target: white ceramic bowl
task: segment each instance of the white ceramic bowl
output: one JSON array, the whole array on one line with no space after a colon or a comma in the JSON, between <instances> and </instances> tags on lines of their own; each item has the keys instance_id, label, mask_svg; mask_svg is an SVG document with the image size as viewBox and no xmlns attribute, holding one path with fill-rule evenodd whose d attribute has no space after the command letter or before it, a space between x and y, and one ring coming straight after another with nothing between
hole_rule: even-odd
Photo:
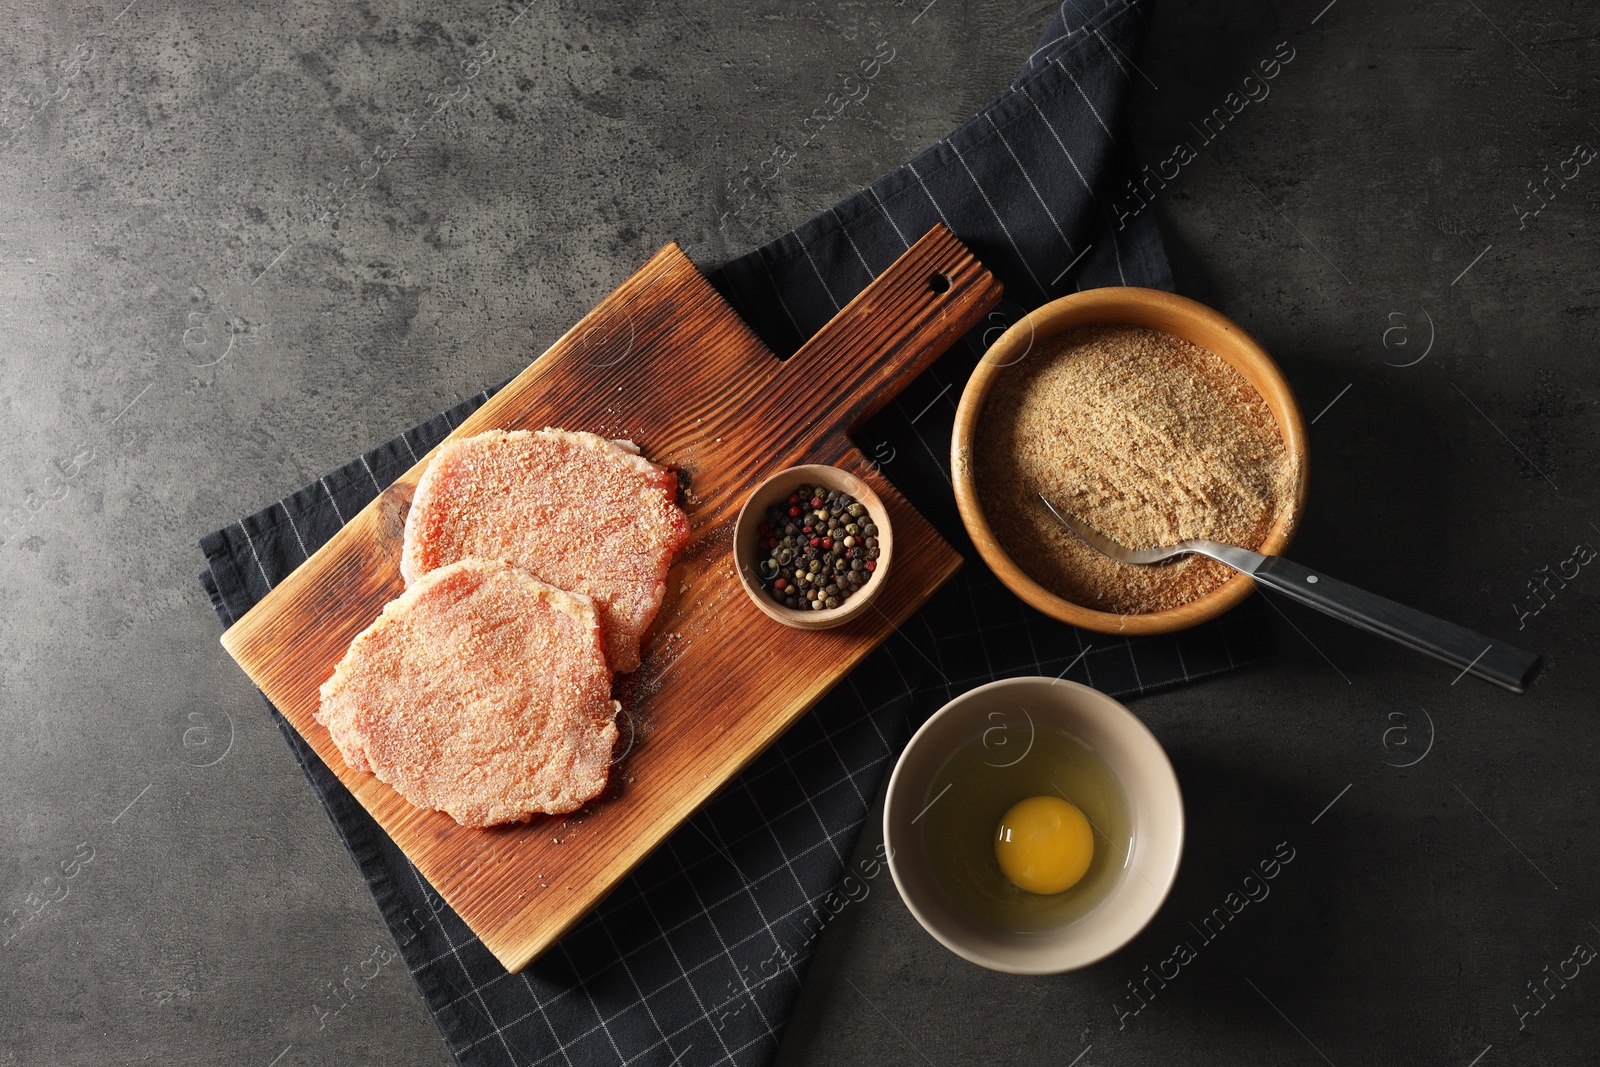
<instances>
[{"instance_id":1,"label":"white ceramic bowl","mask_svg":"<svg viewBox=\"0 0 1600 1067\"><path fill-rule=\"evenodd\" d=\"M1158 912L1176 877L1186 830L1181 795L1171 763L1150 730L1120 703L1094 689L1073 682L1040 677L1018 677L986 684L959 696L939 710L916 732L900 757L889 782L883 825L891 873L900 895L922 926L947 948L974 963L994 970L1023 974L1049 974L1081 968L1107 957L1132 940ZM1130 856L1103 900L1087 915L1058 930L1023 933L1003 930L968 914L946 895L930 865L919 818L935 775L954 751L992 726L991 711L1013 717L1017 706L1025 707L1037 726L1063 730L1084 742L1106 763L1122 787L1135 840Z\"/></svg>"}]
</instances>

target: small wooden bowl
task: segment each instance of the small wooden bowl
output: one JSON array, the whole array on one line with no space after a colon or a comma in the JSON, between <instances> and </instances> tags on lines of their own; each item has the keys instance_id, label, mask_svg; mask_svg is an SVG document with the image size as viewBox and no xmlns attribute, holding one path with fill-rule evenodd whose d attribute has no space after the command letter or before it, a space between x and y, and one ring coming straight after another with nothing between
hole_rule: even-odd
<instances>
[{"instance_id":1,"label":"small wooden bowl","mask_svg":"<svg viewBox=\"0 0 1600 1067\"><path fill-rule=\"evenodd\" d=\"M953 485L960 515L981 556L1004 584L1029 604L1060 621L1099 632L1134 635L1168 633L1208 621L1238 604L1253 590L1253 580L1238 573L1208 594L1173 608L1142 614L1118 614L1091 609L1057 596L1025 573L1000 546L982 510L974 478L974 441L987 395L1004 370L1026 358L1038 343L1074 328L1093 325L1125 325L1149 328L1178 336L1223 358L1246 378L1266 402L1289 454L1297 464L1298 476L1293 504L1280 513L1261 546L1246 546L1268 555L1280 554L1290 542L1303 512L1307 486L1306 431L1301 412L1285 378L1265 350L1238 325L1210 307L1168 292L1133 287L1110 287L1079 292L1041 306L1009 328L988 350L967 383L957 409L952 444Z\"/></svg>"},{"instance_id":2,"label":"small wooden bowl","mask_svg":"<svg viewBox=\"0 0 1600 1067\"><path fill-rule=\"evenodd\" d=\"M815 464L792 467L775 474L756 487L737 516L734 534L734 557L742 587L759 609L775 620L798 629L824 629L842 625L864 610L885 584L892 556L893 537L887 511L878 495L863 480L837 467ZM813 611L794 609L776 603L764 589L754 569L759 557L757 527L763 522L767 508L788 497L801 484L819 485L845 493L863 505L878 532L880 554L871 578L836 608Z\"/></svg>"}]
</instances>

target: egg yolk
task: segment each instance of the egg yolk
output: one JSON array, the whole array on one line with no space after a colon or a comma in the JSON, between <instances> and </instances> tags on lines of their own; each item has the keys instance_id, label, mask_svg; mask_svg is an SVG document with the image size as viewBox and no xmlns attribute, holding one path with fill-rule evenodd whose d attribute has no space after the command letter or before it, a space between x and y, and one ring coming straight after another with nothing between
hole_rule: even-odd
<instances>
[{"instance_id":1,"label":"egg yolk","mask_svg":"<svg viewBox=\"0 0 1600 1067\"><path fill-rule=\"evenodd\" d=\"M1060 893L1079 883L1093 859L1094 843L1090 823L1076 806L1057 796L1041 795L1020 801L1005 813L999 824L995 841L995 854L1001 870L1010 881L1025 891L1044 895Z\"/></svg>"}]
</instances>

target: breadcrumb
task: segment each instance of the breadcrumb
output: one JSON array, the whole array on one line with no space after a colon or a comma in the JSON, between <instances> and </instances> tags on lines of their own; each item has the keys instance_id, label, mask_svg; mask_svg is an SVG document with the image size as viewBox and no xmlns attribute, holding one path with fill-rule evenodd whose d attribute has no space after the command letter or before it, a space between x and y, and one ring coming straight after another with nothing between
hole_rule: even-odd
<instances>
[{"instance_id":1,"label":"breadcrumb","mask_svg":"<svg viewBox=\"0 0 1600 1067\"><path fill-rule=\"evenodd\" d=\"M1293 506L1298 474L1265 401L1240 373L1218 355L1171 334L1139 327L1097 326L1074 329L1051 339L998 378L980 416L974 458L979 500L999 543L1024 571L1055 594L1086 607L1125 614L1153 613L1191 601L1218 587L1235 572L1221 563L1195 556L1159 566L1124 565L1091 549L1059 524L1040 502L1040 493L1129 548L1156 547L1199 536L1252 549L1259 546L1284 510Z\"/></svg>"}]
</instances>

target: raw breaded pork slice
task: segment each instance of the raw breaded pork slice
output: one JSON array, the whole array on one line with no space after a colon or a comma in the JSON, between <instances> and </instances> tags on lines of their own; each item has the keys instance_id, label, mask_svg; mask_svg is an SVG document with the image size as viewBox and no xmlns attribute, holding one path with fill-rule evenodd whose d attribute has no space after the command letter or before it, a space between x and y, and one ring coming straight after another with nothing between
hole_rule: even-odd
<instances>
[{"instance_id":1,"label":"raw breaded pork slice","mask_svg":"<svg viewBox=\"0 0 1600 1067\"><path fill-rule=\"evenodd\" d=\"M444 811L468 828L529 819L531 814L575 811L605 788L617 727L596 608L590 598L553 588L509 562L466 559L430 572L385 607L378 619L356 639L322 688L317 720L325 725L350 768L375 774L416 806Z\"/></svg>"},{"instance_id":2,"label":"raw breaded pork slice","mask_svg":"<svg viewBox=\"0 0 1600 1067\"><path fill-rule=\"evenodd\" d=\"M510 559L551 585L590 596L598 607L608 660L613 671L628 672L639 667L639 645L662 602L669 564L690 538L689 520L676 503L677 481L674 473L643 458L631 441L611 441L593 434L548 428L540 431L493 431L444 443L419 482L405 528L401 572L408 585L436 568L469 556Z\"/></svg>"}]
</instances>

